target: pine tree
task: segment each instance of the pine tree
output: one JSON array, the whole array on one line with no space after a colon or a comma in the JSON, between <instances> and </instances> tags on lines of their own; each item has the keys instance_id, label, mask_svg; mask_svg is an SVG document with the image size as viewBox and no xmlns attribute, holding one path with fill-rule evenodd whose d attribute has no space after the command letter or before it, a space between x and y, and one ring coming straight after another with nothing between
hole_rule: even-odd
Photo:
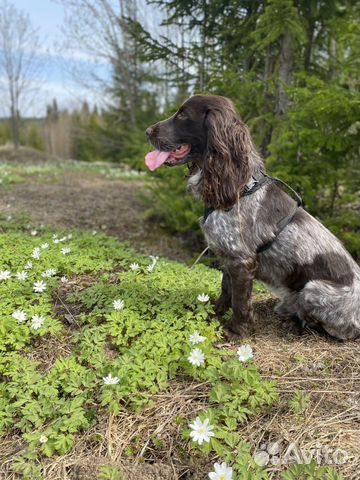
<instances>
[{"instance_id":1,"label":"pine tree","mask_svg":"<svg viewBox=\"0 0 360 480\"><path fill-rule=\"evenodd\" d=\"M359 241L355 237L358 226L356 186L359 171L358 154L359 67L359 2L306 0L240 0L211 2L196 0L160 0L156 2L168 16L163 23L168 27L183 28L187 36L194 39L184 47L172 38L154 37L142 27L137 26L146 59L154 62L168 58L170 72L169 79L175 90L185 83L186 91L211 93L225 95L233 99L245 121L249 123L256 142L272 173L281 176L302 192L311 213L321 217L345 242L354 255L359 255ZM178 100L174 94L174 104Z\"/></svg>"}]
</instances>

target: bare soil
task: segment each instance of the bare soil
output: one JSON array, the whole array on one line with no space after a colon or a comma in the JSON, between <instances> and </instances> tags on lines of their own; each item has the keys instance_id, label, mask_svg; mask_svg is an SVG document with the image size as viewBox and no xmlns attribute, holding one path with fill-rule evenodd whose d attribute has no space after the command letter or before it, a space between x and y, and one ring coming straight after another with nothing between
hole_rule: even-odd
<instances>
[{"instance_id":1,"label":"bare soil","mask_svg":"<svg viewBox=\"0 0 360 480\"><path fill-rule=\"evenodd\" d=\"M42 224L49 227L90 230L100 231L116 237L122 241L129 241L134 248L144 253L164 256L177 260L187 260L191 256L178 238L168 235L156 225L144 220L144 214L146 207L137 194L144 188L144 182L135 180L112 180L91 172L79 172L70 170L46 181L39 182L37 176L28 177L26 183L16 184L6 188L0 188L0 211L9 214L23 212L27 213L34 224Z\"/></svg>"}]
</instances>

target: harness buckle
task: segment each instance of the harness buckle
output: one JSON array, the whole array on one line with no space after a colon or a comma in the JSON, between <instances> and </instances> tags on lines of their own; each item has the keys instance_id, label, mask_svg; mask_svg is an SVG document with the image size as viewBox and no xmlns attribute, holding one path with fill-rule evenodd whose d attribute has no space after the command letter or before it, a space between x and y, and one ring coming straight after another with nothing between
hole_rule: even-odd
<instances>
[{"instance_id":1,"label":"harness buckle","mask_svg":"<svg viewBox=\"0 0 360 480\"><path fill-rule=\"evenodd\" d=\"M258 185L259 181L253 176L252 176L251 180L246 184L243 191L245 192L243 193L248 193L250 191L257 185Z\"/></svg>"}]
</instances>

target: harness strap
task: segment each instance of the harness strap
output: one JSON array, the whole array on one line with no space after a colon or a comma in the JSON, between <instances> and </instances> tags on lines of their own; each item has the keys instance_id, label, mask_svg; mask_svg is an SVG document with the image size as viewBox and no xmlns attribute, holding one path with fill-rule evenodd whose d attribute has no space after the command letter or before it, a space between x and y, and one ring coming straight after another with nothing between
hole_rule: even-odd
<instances>
[{"instance_id":1,"label":"harness strap","mask_svg":"<svg viewBox=\"0 0 360 480\"><path fill-rule=\"evenodd\" d=\"M289 185L287 183L276 177L272 177L267 175L265 172L261 172L265 177L271 180L271 181L287 188L295 195L297 204L300 207L304 206L303 205L302 197Z\"/></svg>"},{"instance_id":2,"label":"harness strap","mask_svg":"<svg viewBox=\"0 0 360 480\"><path fill-rule=\"evenodd\" d=\"M277 228L274 237L270 240L261 245L256 249L256 253L261 253L265 251L270 248L275 241L279 235L285 228L286 226L290 224L294 217L300 207L296 204L292 212L277 223Z\"/></svg>"},{"instance_id":3,"label":"harness strap","mask_svg":"<svg viewBox=\"0 0 360 480\"><path fill-rule=\"evenodd\" d=\"M261 253L265 251L270 248L279 235L285 228L286 226L290 224L293 219L299 208L302 208L303 204L301 196L290 186L285 182L280 179L273 177L268 176L265 172L261 172L273 183L275 183L280 186L284 186L290 190L294 194L296 198L296 203L293 209L290 214L281 219L277 224L277 228L274 237L270 240L259 246L256 251L257 253Z\"/></svg>"},{"instance_id":4,"label":"harness strap","mask_svg":"<svg viewBox=\"0 0 360 480\"><path fill-rule=\"evenodd\" d=\"M285 182L278 178L269 176L264 172L262 172L263 178L259 180L252 176L252 178L245 187L242 196L247 196L252 194L269 182L278 184L281 187L286 187L295 195L296 199L294 199L296 203L292 211L278 222L274 237L257 248L256 253L261 253L270 248L278 236L293 219L299 208L302 208L303 204L301 196L290 186ZM204 223L208 217L215 209L212 207L205 206L203 218ZM225 211L230 211L233 207L231 207Z\"/></svg>"}]
</instances>

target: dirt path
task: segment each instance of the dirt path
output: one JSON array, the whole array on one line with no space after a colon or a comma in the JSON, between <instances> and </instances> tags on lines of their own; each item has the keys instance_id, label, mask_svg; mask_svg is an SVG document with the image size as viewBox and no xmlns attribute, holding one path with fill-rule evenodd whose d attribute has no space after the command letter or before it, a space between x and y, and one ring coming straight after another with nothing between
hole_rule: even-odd
<instances>
[{"instance_id":1,"label":"dirt path","mask_svg":"<svg viewBox=\"0 0 360 480\"><path fill-rule=\"evenodd\" d=\"M26 212L35 225L43 224L50 227L59 228L76 228L100 231L116 237L122 241L129 241L134 248L147 254L153 254L167 257L172 259L185 261L189 259L190 255L182 245L179 239L170 236L153 224L144 221L144 212L147 208L138 197L138 193L144 186L144 182L136 180L111 180L99 175L89 172L80 172L68 171L49 181L38 181L36 177L29 177L25 183L17 184L6 187L0 187L0 211L9 214L21 212Z\"/></svg>"}]
</instances>

